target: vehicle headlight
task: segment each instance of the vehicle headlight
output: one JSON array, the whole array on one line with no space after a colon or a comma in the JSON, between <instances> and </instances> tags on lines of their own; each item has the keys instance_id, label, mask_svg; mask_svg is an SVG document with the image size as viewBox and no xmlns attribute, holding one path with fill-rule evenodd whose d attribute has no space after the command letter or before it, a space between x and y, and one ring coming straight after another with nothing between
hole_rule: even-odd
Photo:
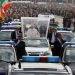
<instances>
[{"instance_id":1,"label":"vehicle headlight","mask_svg":"<svg viewBox=\"0 0 75 75\"><path fill-rule=\"evenodd\" d=\"M51 51L47 51L43 53L42 56L52 56L52 55Z\"/></svg>"}]
</instances>

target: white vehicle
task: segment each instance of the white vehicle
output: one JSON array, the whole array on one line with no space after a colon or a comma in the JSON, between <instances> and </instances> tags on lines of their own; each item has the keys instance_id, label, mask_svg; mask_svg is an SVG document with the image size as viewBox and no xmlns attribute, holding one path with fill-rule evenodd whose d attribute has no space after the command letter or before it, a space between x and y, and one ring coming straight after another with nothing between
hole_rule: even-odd
<instances>
[{"instance_id":1,"label":"white vehicle","mask_svg":"<svg viewBox=\"0 0 75 75\"><path fill-rule=\"evenodd\" d=\"M49 19L47 18L48 19L44 18L43 19L41 18L27 17L21 17L22 26L23 38L26 44L26 48L25 46L26 50L26 51L28 55L29 56L35 56L33 55L38 56L52 56L52 53L50 48L49 50L49 45L48 41L46 37L47 37L48 28L49 24Z\"/></svg>"},{"instance_id":2,"label":"white vehicle","mask_svg":"<svg viewBox=\"0 0 75 75\"><path fill-rule=\"evenodd\" d=\"M25 42L26 46L25 48L28 56L52 56L52 53L48 40L44 38L25 38L23 41Z\"/></svg>"},{"instance_id":3,"label":"white vehicle","mask_svg":"<svg viewBox=\"0 0 75 75\"><path fill-rule=\"evenodd\" d=\"M21 27L21 22L15 21L11 21L13 22L4 23L4 26L16 26Z\"/></svg>"},{"instance_id":4,"label":"white vehicle","mask_svg":"<svg viewBox=\"0 0 75 75\"><path fill-rule=\"evenodd\" d=\"M15 26L3 26L1 27L0 36L0 41L10 41L11 39L11 33L15 30Z\"/></svg>"},{"instance_id":5,"label":"white vehicle","mask_svg":"<svg viewBox=\"0 0 75 75\"><path fill-rule=\"evenodd\" d=\"M14 42L13 41L7 42L9 41L0 41L0 60L7 61L8 62L13 61L17 61L16 54L14 46L13 48Z\"/></svg>"},{"instance_id":6,"label":"white vehicle","mask_svg":"<svg viewBox=\"0 0 75 75\"><path fill-rule=\"evenodd\" d=\"M74 68L75 64L74 61L75 63L75 42L65 42L65 47L63 55L62 61L66 63L66 65L69 65L70 69L71 67L72 73L74 75L75 75L75 66Z\"/></svg>"},{"instance_id":7,"label":"white vehicle","mask_svg":"<svg viewBox=\"0 0 75 75\"><path fill-rule=\"evenodd\" d=\"M20 22L20 19L14 19L14 22Z\"/></svg>"},{"instance_id":8,"label":"white vehicle","mask_svg":"<svg viewBox=\"0 0 75 75\"><path fill-rule=\"evenodd\" d=\"M0 33L0 41L10 41L11 39L11 33L15 30L1 30Z\"/></svg>"},{"instance_id":9,"label":"white vehicle","mask_svg":"<svg viewBox=\"0 0 75 75\"><path fill-rule=\"evenodd\" d=\"M4 41L0 41L0 75L8 75L9 69L9 63L7 62L13 62L17 61L17 59L14 47L13 46L14 42L10 42L6 41L2 42Z\"/></svg>"},{"instance_id":10,"label":"white vehicle","mask_svg":"<svg viewBox=\"0 0 75 75\"><path fill-rule=\"evenodd\" d=\"M75 42L75 34L73 33L71 28L59 28L61 27L57 28L57 33L61 33L62 35L62 37L65 41L70 42Z\"/></svg>"},{"instance_id":11,"label":"white vehicle","mask_svg":"<svg viewBox=\"0 0 75 75\"><path fill-rule=\"evenodd\" d=\"M50 56L52 57L47 56L43 57L45 56L23 56L22 59L23 60L18 62L14 65L10 65L10 69L9 74L12 75L72 75L72 71L71 70L68 66L64 66L64 64L60 63L59 62L59 57L57 56L52 56L54 57Z\"/></svg>"},{"instance_id":12,"label":"white vehicle","mask_svg":"<svg viewBox=\"0 0 75 75\"><path fill-rule=\"evenodd\" d=\"M38 17L45 18L49 18L50 20L50 21L54 22L55 18L56 17L52 14L48 15L50 14L39 14Z\"/></svg>"}]
</instances>

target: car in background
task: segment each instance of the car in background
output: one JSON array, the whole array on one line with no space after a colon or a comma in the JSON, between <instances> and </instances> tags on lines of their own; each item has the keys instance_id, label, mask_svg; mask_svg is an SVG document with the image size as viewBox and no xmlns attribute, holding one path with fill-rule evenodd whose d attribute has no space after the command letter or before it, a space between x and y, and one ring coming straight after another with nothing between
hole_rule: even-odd
<instances>
[{"instance_id":1,"label":"car in background","mask_svg":"<svg viewBox=\"0 0 75 75\"><path fill-rule=\"evenodd\" d=\"M39 13L38 18L50 18L50 21L54 23L55 21L55 16L52 14L40 14Z\"/></svg>"},{"instance_id":2,"label":"car in background","mask_svg":"<svg viewBox=\"0 0 75 75\"><path fill-rule=\"evenodd\" d=\"M16 55L15 48L13 46L14 42L10 41L11 42L5 41L0 41L0 60L3 60L8 62L11 61L16 61L17 60Z\"/></svg>"},{"instance_id":3,"label":"car in background","mask_svg":"<svg viewBox=\"0 0 75 75\"><path fill-rule=\"evenodd\" d=\"M49 44L48 40L44 38L26 38L22 40L26 43L26 48L25 46L26 49L26 53L27 51L28 56L52 56L52 54Z\"/></svg>"},{"instance_id":4,"label":"car in background","mask_svg":"<svg viewBox=\"0 0 75 75\"><path fill-rule=\"evenodd\" d=\"M71 28L57 28L57 33L61 33L62 35L63 40L67 41L68 42L75 42L75 34L73 33Z\"/></svg>"},{"instance_id":5,"label":"car in background","mask_svg":"<svg viewBox=\"0 0 75 75\"><path fill-rule=\"evenodd\" d=\"M11 39L11 33L15 30L1 30L0 33L0 41L10 41Z\"/></svg>"},{"instance_id":6,"label":"car in background","mask_svg":"<svg viewBox=\"0 0 75 75\"><path fill-rule=\"evenodd\" d=\"M0 41L10 41L11 39L11 34L14 30L15 31L16 26L12 26L11 24L10 26L4 25L6 26L2 26L0 32ZM20 29L19 29L20 31L22 30Z\"/></svg>"},{"instance_id":7,"label":"car in background","mask_svg":"<svg viewBox=\"0 0 75 75\"><path fill-rule=\"evenodd\" d=\"M75 42L65 42L65 47L63 55L62 62L69 66L71 68L72 72L73 75L75 75Z\"/></svg>"},{"instance_id":8,"label":"car in background","mask_svg":"<svg viewBox=\"0 0 75 75\"><path fill-rule=\"evenodd\" d=\"M3 27L4 26L11 26L9 25L21 27L21 22L15 21L11 21L13 22L4 23Z\"/></svg>"},{"instance_id":9,"label":"car in background","mask_svg":"<svg viewBox=\"0 0 75 75\"><path fill-rule=\"evenodd\" d=\"M18 19L15 19L12 21L16 22L20 22L22 20Z\"/></svg>"},{"instance_id":10,"label":"car in background","mask_svg":"<svg viewBox=\"0 0 75 75\"><path fill-rule=\"evenodd\" d=\"M60 26L56 23L51 23L50 21L50 26L48 27L57 28Z\"/></svg>"},{"instance_id":11,"label":"car in background","mask_svg":"<svg viewBox=\"0 0 75 75\"><path fill-rule=\"evenodd\" d=\"M9 69L9 64L13 64L16 60L17 61L16 53L13 45L14 45L14 42L10 42L6 41L2 42L4 41L0 41L0 75L8 75L10 68Z\"/></svg>"},{"instance_id":12,"label":"car in background","mask_svg":"<svg viewBox=\"0 0 75 75\"><path fill-rule=\"evenodd\" d=\"M11 34L14 30L15 32L15 26L2 26L0 32L0 41L10 41L11 39Z\"/></svg>"}]
</instances>

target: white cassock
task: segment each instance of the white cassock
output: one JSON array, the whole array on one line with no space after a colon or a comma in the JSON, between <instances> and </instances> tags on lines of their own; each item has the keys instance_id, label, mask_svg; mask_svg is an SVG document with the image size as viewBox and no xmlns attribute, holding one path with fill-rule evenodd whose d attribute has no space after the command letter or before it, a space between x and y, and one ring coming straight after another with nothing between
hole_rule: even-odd
<instances>
[{"instance_id":1,"label":"white cassock","mask_svg":"<svg viewBox=\"0 0 75 75\"><path fill-rule=\"evenodd\" d=\"M31 29L28 29L27 34L26 32L27 37L40 37L40 35L38 31L34 28L33 29L29 28Z\"/></svg>"}]
</instances>

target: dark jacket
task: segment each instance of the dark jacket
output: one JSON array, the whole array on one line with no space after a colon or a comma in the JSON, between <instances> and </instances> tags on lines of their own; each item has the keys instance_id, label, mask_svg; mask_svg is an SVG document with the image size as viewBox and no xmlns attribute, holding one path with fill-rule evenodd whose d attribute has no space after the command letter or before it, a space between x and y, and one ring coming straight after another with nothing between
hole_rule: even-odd
<instances>
[{"instance_id":1,"label":"dark jacket","mask_svg":"<svg viewBox=\"0 0 75 75\"><path fill-rule=\"evenodd\" d=\"M11 40L14 40L12 41L16 40L16 31L13 31L11 34ZM20 30L19 33L22 33Z\"/></svg>"},{"instance_id":2,"label":"dark jacket","mask_svg":"<svg viewBox=\"0 0 75 75\"><path fill-rule=\"evenodd\" d=\"M48 37L50 42L52 37L52 32L48 33L47 39Z\"/></svg>"},{"instance_id":3,"label":"dark jacket","mask_svg":"<svg viewBox=\"0 0 75 75\"><path fill-rule=\"evenodd\" d=\"M51 45L53 45L53 43L51 43L52 36L52 32L48 33L47 39L48 37L49 39L50 46ZM56 38L57 32L55 35L55 40Z\"/></svg>"},{"instance_id":4,"label":"dark jacket","mask_svg":"<svg viewBox=\"0 0 75 75\"><path fill-rule=\"evenodd\" d=\"M53 55L56 56L60 56L58 57L62 58L63 52L62 41L60 44L60 42L57 38L54 43L54 48Z\"/></svg>"},{"instance_id":5,"label":"dark jacket","mask_svg":"<svg viewBox=\"0 0 75 75\"><path fill-rule=\"evenodd\" d=\"M25 48L25 42L21 41L15 46L15 49L18 61L20 58L21 60L23 55L27 55ZM17 41L19 40L15 40L15 43L19 42Z\"/></svg>"}]
</instances>

